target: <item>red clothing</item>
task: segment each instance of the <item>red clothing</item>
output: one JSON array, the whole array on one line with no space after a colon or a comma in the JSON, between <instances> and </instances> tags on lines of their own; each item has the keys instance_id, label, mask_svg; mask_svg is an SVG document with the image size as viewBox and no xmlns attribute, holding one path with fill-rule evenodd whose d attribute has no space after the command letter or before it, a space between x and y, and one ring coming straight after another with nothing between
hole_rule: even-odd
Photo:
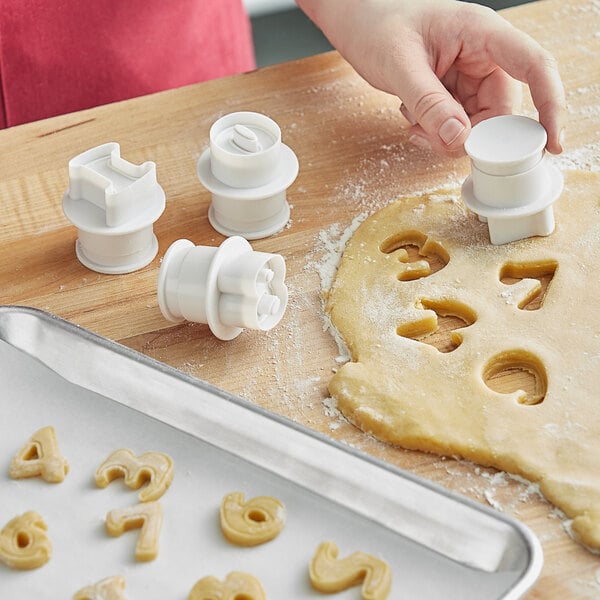
<instances>
[{"instance_id":1,"label":"red clothing","mask_svg":"<svg viewBox=\"0 0 600 600\"><path fill-rule=\"evenodd\" d=\"M255 65L250 24L241 0L0 0L0 128L111 102L253 69Z\"/></svg>"}]
</instances>

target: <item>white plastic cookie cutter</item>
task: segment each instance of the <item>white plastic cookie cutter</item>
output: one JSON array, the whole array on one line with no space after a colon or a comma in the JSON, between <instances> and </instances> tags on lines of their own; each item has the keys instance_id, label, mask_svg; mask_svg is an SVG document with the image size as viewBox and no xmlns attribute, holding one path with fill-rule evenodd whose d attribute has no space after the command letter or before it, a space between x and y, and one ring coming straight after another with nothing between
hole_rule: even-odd
<instances>
[{"instance_id":1,"label":"white plastic cookie cutter","mask_svg":"<svg viewBox=\"0 0 600 600\"><path fill-rule=\"evenodd\" d=\"M544 150L547 140L546 130L536 121L525 116L507 115L490 118L474 126L465 144L465 149L471 160L472 172L462 185L462 197L467 207L477 214L482 222L487 222L492 244L499 245L534 236L547 236L553 232L555 226L553 205L563 190L563 178L561 172L549 162Z\"/></svg>"},{"instance_id":2,"label":"white plastic cookie cutter","mask_svg":"<svg viewBox=\"0 0 600 600\"><path fill-rule=\"evenodd\" d=\"M209 221L216 231L226 236L241 236L250 240L267 237L283 229L290 217L290 209L286 197L286 191L296 178L298 171L298 160L293 151L281 141L281 131L277 123L263 114L252 112L235 112L222 117L213 124L209 133L210 145L202 154L197 165L197 174L200 181L212 194L212 202L208 214Z\"/></svg>"},{"instance_id":3,"label":"white plastic cookie cutter","mask_svg":"<svg viewBox=\"0 0 600 600\"><path fill-rule=\"evenodd\" d=\"M214 335L222 340L230 340L238 336L245 328L267 331L279 323L287 307L288 293L284 282L286 267L282 255L254 251L248 241L238 235L227 239L219 247L195 246L191 241L183 239L175 241L166 252L159 271L158 290L158 302L162 313L166 319L176 322L186 320L208 324Z\"/></svg>"},{"instance_id":4,"label":"white plastic cookie cutter","mask_svg":"<svg viewBox=\"0 0 600 600\"><path fill-rule=\"evenodd\" d=\"M91 149L69 160L69 186L63 197L63 210L66 216L77 228L76 254L81 263L89 269L106 274L122 274L138 270L150 263L158 253L158 243L153 231L153 224L165 209L165 193L157 181L155 162L148 161L136 166L120 157L120 145L114 141Z\"/></svg>"}]
</instances>

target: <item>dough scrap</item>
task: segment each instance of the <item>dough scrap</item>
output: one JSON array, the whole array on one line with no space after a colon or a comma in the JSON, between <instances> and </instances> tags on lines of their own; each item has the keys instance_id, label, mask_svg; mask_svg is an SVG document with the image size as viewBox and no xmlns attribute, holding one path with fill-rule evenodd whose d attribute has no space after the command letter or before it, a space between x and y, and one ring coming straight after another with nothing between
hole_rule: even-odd
<instances>
[{"instance_id":1,"label":"dough scrap","mask_svg":"<svg viewBox=\"0 0 600 600\"><path fill-rule=\"evenodd\" d=\"M124 590L126 585L125 578L120 575L107 577L96 583L85 587L80 590L74 595L73 600L125 600Z\"/></svg>"},{"instance_id":2,"label":"dough scrap","mask_svg":"<svg viewBox=\"0 0 600 600\"><path fill-rule=\"evenodd\" d=\"M155 559L158 554L160 533L163 517L161 505L158 501L141 503L131 507L114 509L108 513L106 520L106 529L111 536L116 537L133 529L140 529L135 549L135 557L137 561L150 561Z\"/></svg>"},{"instance_id":3,"label":"dough scrap","mask_svg":"<svg viewBox=\"0 0 600 600\"><path fill-rule=\"evenodd\" d=\"M10 477L16 479L41 476L46 481L50 483L59 483L63 481L69 469L68 461L62 455L59 449L55 429L51 426L47 426L36 431L14 457L9 468Z\"/></svg>"},{"instance_id":4,"label":"dough scrap","mask_svg":"<svg viewBox=\"0 0 600 600\"><path fill-rule=\"evenodd\" d=\"M538 484L542 493L572 520L572 532L583 545L600 550L600 470L596 464L600 448L600 413L596 405L600 382L600 306L597 268L600 263L600 176L592 172L568 172L564 192L555 205L556 229L552 235L524 240L501 246L491 246L486 226L467 210L454 191L400 199L366 219L349 240L327 299L326 311L350 351L351 360L334 375L328 387L341 412L359 427L388 443L458 457L520 475ZM450 348L442 352L424 340L443 313L458 316L465 326L452 332ZM491 388L493 378L512 369L527 372L536 382L532 393L516 390L502 393ZM405 249L410 244L420 246L420 253L434 255L438 270L427 275L429 264L420 264L420 277L405 276L414 268ZM551 279L539 309L526 311L525 306L539 291L541 275ZM507 277L521 279L514 286L500 280Z\"/></svg>"},{"instance_id":5,"label":"dough scrap","mask_svg":"<svg viewBox=\"0 0 600 600\"><path fill-rule=\"evenodd\" d=\"M197 582L192 589L187 600L266 600L266 595L259 580L247 573L241 572L232 572L228 574L223 582L212 576L205 577Z\"/></svg>"},{"instance_id":6,"label":"dough scrap","mask_svg":"<svg viewBox=\"0 0 600 600\"><path fill-rule=\"evenodd\" d=\"M144 502L157 500L164 494L172 482L174 465L171 457L166 454L158 452L147 452L137 457L130 449L118 449L111 454L98 468L95 474L95 480L98 487L104 488L116 478L123 477L126 485L131 489L139 489L144 483L149 482L139 494L140 501Z\"/></svg>"},{"instance_id":7,"label":"dough scrap","mask_svg":"<svg viewBox=\"0 0 600 600\"><path fill-rule=\"evenodd\" d=\"M220 522L222 531L226 539L232 543L242 546L255 546L274 539L281 531L285 524L285 507L281 501L271 496L259 496L244 502L244 494L240 492L233 492L225 496L222 501L220 511Z\"/></svg>"},{"instance_id":8,"label":"dough scrap","mask_svg":"<svg viewBox=\"0 0 600 600\"><path fill-rule=\"evenodd\" d=\"M329 593L339 592L362 583L361 593L364 600L384 600L388 597L391 587L392 579L391 570L386 562L364 552L355 552L342 559L338 559L339 550L335 542L322 542L318 547L310 564L309 575L312 586L318 591Z\"/></svg>"},{"instance_id":9,"label":"dough scrap","mask_svg":"<svg viewBox=\"0 0 600 600\"><path fill-rule=\"evenodd\" d=\"M48 562L52 553L52 545L46 533L47 527L41 516L36 511L29 511L8 522L0 532L0 561L9 567L20 570L30 570L40 567Z\"/></svg>"}]
</instances>

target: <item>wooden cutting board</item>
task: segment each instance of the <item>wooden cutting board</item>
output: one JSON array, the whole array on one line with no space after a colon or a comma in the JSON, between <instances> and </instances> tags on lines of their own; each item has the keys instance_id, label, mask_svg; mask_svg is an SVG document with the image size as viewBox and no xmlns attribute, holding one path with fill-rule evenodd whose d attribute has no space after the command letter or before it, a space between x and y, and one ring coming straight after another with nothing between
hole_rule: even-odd
<instances>
[{"instance_id":1,"label":"wooden cutting board","mask_svg":"<svg viewBox=\"0 0 600 600\"><path fill-rule=\"evenodd\" d=\"M469 171L468 161L444 159L411 147L397 99L373 90L334 52L245 74L0 131L0 302L40 307L365 451L523 520L540 536L546 557L543 574L528 599L600 598L600 559L571 541L553 510L528 484L468 463L385 446L340 419L328 397L327 385L341 352L323 324L322 291L333 275L342 246L355 221L401 195L459 185ZM205 325L187 323L174 326L161 316L155 295L160 258L175 239L187 238L199 245L217 245L224 239L210 227L206 216L211 197L195 176L196 160L207 145L209 126L219 117L235 110L252 110L270 115L282 128L283 140L298 156L301 172L287 194L292 207L290 224L279 234L253 243L254 250L283 254L287 262L290 302L284 319L276 329L266 333L247 331L230 343L216 340ZM90 272L74 258L75 230L62 215L61 200L68 183L67 161L84 150L109 141L120 142L122 156L130 162L156 161L159 181L167 194L167 209L154 228L160 244L158 257L145 269L128 275L110 276ZM600 10L598 2L546 0L507 10L505 16L552 51L560 62L569 106L565 155L558 160L562 168L598 169L600 156Z\"/></svg>"}]
</instances>

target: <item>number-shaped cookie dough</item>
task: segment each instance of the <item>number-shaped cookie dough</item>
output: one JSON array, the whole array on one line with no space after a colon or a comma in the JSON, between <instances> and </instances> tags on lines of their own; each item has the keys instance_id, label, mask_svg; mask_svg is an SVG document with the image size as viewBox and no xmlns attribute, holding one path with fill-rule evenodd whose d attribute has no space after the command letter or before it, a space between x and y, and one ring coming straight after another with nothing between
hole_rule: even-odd
<instances>
[{"instance_id":1,"label":"number-shaped cookie dough","mask_svg":"<svg viewBox=\"0 0 600 600\"><path fill-rule=\"evenodd\" d=\"M124 590L125 588L125 577L118 575L105 578L94 584L85 587L80 590L74 595L73 600L125 600Z\"/></svg>"},{"instance_id":2,"label":"number-shaped cookie dough","mask_svg":"<svg viewBox=\"0 0 600 600\"><path fill-rule=\"evenodd\" d=\"M151 502L141 503L131 507L114 509L108 513L106 520L106 529L111 536L116 537L127 531L134 529L140 529L135 550L135 557L137 561L150 561L155 559L158 553L160 531L162 524L162 510L160 502Z\"/></svg>"},{"instance_id":3,"label":"number-shaped cookie dough","mask_svg":"<svg viewBox=\"0 0 600 600\"><path fill-rule=\"evenodd\" d=\"M271 540L279 534L285 525L285 507L281 501L271 496L259 496L244 502L244 494L240 492L233 492L225 496L222 501L220 511L220 521L223 534L229 542L242 546L252 546L261 544Z\"/></svg>"},{"instance_id":4,"label":"number-shaped cookie dough","mask_svg":"<svg viewBox=\"0 0 600 600\"><path fill-rule=\"evenodd\" d=\"M0 561L12 568L22 570L28 570L37 568L45 564L50 559L52 552L52 545L46 533L47 527L41 516L37 512L29 511L12 519L0 532Z\"/></svg>"},{"instance_id":5,"label":"number-shaped cookie dough","mask_svg":"<svg viewBox=\"0 0 600 600\"><path fill-rule=\"evenodd\" d=\"M197 582L192 589L187 600L266 600L266 595L258 579L249 574L241 572L230 572L223 582L212 576L205 577Z\"/></svg>"},{"instance_id":6,"label":"number-shaped cookie dough","mask_svg":"<svg viewBox=\"0 0 600 600\"><path fill-rule=\"evenodd\" d=\"M156 452L147 452L137 457L130 449L117 449L100 465L95 474L95 479L97 486L103 488L116 478L123 477L126 485L131 489L139 489L145 482L149 483L139 494L140 501L145 502L159 499L169 487L173 478L173 461L167 454Z\"/></svg>"},{"instance_id":7,"label":"number-shaped cookie dough","mask_svg":"<svg viewBox=\"0 0 600 600\"><path fill-rule=\"evenodd\" d=\"M338 592L358 584L362 581L362 596L364 600L385 600L388 596L391 586L391 572L387 563L368 554L361 552L356 552L343 559L338 560L338 548L334 542L324 542L319 545L311 562L309 572L311 583L316 590L326 593Z\"/></svg>"},{"instance_id":8,"label":"number-shaped cookie dough","mask_svg":"<svg viewBox=\"0 0 600 600\"><path fill-rule=\"evenodd\" d=\"M60 453L55 431L52 426L47 426L35 432L12 460L9 470L10 477L16 479L40 476L46 481L52 483L59 483L63 481L69 469L68 462Z\"/></svg>"}]
</instances>

